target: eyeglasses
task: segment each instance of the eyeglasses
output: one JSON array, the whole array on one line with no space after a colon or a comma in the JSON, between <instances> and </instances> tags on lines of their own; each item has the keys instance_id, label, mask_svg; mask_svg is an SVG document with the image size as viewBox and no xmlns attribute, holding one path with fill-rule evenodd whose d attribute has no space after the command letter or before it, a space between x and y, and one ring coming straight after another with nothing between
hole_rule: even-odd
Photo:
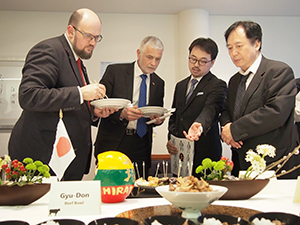
<instances>
[{"instance_id":1,"label":"eyeglasses","mask_svg":"<svg viewBox=\"0 0 300 225\"><path fill-rule=\"evenodd\" d=\"M79 32L83 35L83 39L87 40L89 42L94 39L96 43L97 42L99 42L104 38L102 37L104 36L100 35L95 36L91 34L87 34L81 31L74 26L72 25L75 30Z\"/></svg>"},{"instance_id":2,"label":"eyeglasses","mask_svg":"<svg viewBox=\"0 0 300 225\"><path fill-rule=\"evenodd\" d=\"M194 58L190 57L189 56L189 61L190 63L195 64L198 62L198 63L200 66L204 66L208 63L212 61L213 60L207 61L206 61L202 59L198 60Z\"/></svg>"}]
</instances>

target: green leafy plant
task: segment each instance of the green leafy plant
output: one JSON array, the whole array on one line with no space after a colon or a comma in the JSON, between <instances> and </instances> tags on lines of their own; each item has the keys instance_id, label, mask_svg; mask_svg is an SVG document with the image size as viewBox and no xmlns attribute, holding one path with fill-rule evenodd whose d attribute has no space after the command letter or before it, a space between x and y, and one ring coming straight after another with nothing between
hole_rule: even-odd
<instances>
[{"instance_id":1,"label":"green leafy plant","mask_svg":"<svg viewBox=\"0 0 300 225\"><path fill-rule=\"evenodd\" d=\"M0 166L0 171L2 170L4 173L6 177L6 182L3 184L10 186L16 185L21 186L29 184L38 183L42 183L43 178L49 178L50 176L50 172L49 174L50 169L49 167L38 160L37 161L33 161L33 159L28 157L23 160L23 162L21 162L16 159L10 162L10 158L6 156L6 161L2 160L3 161L0 161L1 168ZM1 183L2 185L2 179L1 181L0 185Z\"/></svg>"},{"instance_id":2,"label":"green leafy plant","mask_svg":"<svg viewBox=\"0 0 300 225\"><path fill-rule=\"evenodd\" d=\"M233 168L233 162L231 161L227 158L223 156L222 156L220 160L218 161L212 161L211 159L207 158L206 158L202 161L202 165L199 165L196 169L196 173L201 173L203 177L204 180L223 180L225 175L230 175L231 172Z\"/></svg>"}]
</instances>

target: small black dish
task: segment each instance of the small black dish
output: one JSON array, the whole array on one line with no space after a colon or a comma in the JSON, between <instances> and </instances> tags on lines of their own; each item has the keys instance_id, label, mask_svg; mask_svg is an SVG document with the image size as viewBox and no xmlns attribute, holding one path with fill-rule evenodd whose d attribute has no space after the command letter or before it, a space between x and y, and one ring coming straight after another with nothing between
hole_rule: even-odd
<instances>
[{"instance_id":1,"label":"small black dish","mask_svg":"<svg viewBox=\"0 0 300 225\"><path fill-rule=\"evenodd\" d=\"M183 225L186 221L188 225L194 225L196 224L192 221L181 217L166 215L161 215L159 216L153 216L149 218L147 218L144 222L145 225L151 225L155 220L159 222L160 224L165 225Z\"/></svg>"},{"instance_id":2,"label":"small black dish","mask_svg":"<svg viewBox=\"0 0 300 225\"><path fill-rule=\"evenodd\" d=\"M284 213L280 212L269 212L267 213L262 213L256 214L250 217L249 220L251 222L256 218L260 219L263 218L267 219L271 221L278 220L286 225L291 225L300 224L300 217L293 214Z\"/></svg>"},{"instance_id":3,"label":"small black dish","mask_svg":"<svg viewBox=\"0 0 300 225\"><path fill-rule=\"evenodd\" d=\"M198 218L198 221L201 225L206 217L206 219L213 218L222 222L222 223L226 222L230 225L249 225L251 224L247 221L238 217L230 216L231 215L214 214L206 214L208 215L203 215Z\"/></svg>"},{"instance_id":4,"label":"small black dish","mask_svg":"<svg viewBox=\"0 0 300 225\"><path fill-rule=\"evenodd\" d=\"M91 221L88 225L105 225L103 224L109 225L113 225L117 224L122 225L136 225L140 224L136 221L128 218L118 217L112 217L110 218L103 218Z\"/></svg>"},{"instance_id":5,"label":"small black dish","mask_svg":"<svg viewBox=\"0 0 300 225\"><path fill-rule=\"evenodd\" d=\"M55 219L51 220L51 219L44 222L37 224L38 225L46 225L49 221L49 224L51 224L50 221L54 221L52 222L57 223L60 225L85 225L85 223L81 221L72 219Z\"/></svg>"},{"instance_id":6,"label":"small black dish","mask_svg":"<svg viewBox=\"0 0 300 225\"><path fill-rule=\"evenodd\" d=\"M24 221L12 220L9 221L1 221L0 224L3 225L28 225L30 224Z\"/></svg>"}]
</instances>

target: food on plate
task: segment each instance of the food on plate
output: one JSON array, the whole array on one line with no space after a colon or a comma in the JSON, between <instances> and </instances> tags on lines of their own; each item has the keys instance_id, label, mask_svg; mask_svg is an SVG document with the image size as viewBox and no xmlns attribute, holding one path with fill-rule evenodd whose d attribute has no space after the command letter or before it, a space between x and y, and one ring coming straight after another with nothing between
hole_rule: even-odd
<instances>
[{"instance_id":1,"label":"food on plate","mask_svg":"<svg viewBox=\"0 0 300 225\"><path fill-rule=\"evenodd\" d=\"M197 177L192 176L189 176L185 177L181 177L177 178L177 180L176 185L170 184L169 185L169 191L186 192L208 192L213 191L213 190L208 183L201 178L200 177L200 181Z\"/></svg>"},{"instance_id":2,"label":"food on plate","mask_svg":"<svg viewBox=\"0 0 300 225\"><path fill-rule=\"evenodd\" d=\"M203 222L200 224L205 225L228 225L228 224L227 222L223 223L219 220L214 218L204 218Z\"/></svg>"},{"instance_id":3,"label":"food on plate","mask_svg":"<svg viewBox=\"0 0 300 225\"><path fill-rule=\"evenodd\" d=\"M163 224L156 220L155 220L150 224L153 225L163 225ZM181 225L188 225L188 220L186 219L184 223Z\"/></svg>"},{"instance_id":4,"label":"food on plate","mask_svg":"<svg viewBox=\"0 0 300 225\"><path fill-rule=\"evenodd\" d=\"M167 185L171 183L175 183L176 182L176 178L172 177L172 178L165 177L161 178L149 176L148 179L149 180L146 180L142 178L137 179L135 183L140 186L149 186L154 187L158 186Z\"/></svg>"},{"instance_id":5,"label":"food on plate","mask_svg":"<svg viewBox=\"0 0 300 225\"><path fill-rule=\"evenodd\" d=\"M59 225L59 222L56 222L52 220L49 220L41 224L44 225Z\"/></svg>"},{"instance_id":6,"label":"food on plate","mask_svg":"<svg viewBox=\"0 0 300 225\"><path fill-rule=\"evenodd\" d=\"M272 221L268 219L262 218L260 219L256 218L251 222L255 225L284 225L286 224L278 220L274 220Z\"/></svg>"}]
</instances>

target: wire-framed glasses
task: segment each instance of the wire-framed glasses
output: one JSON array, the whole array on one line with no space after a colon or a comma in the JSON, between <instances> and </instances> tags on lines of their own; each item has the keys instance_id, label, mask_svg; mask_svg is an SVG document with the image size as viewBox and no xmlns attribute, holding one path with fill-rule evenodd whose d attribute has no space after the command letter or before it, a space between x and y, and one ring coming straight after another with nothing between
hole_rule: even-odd
<instances>
[{"instance_id":1,"label":"wire-framed glasses","mask_svg":"<svg viewBox=\"0 0 300 225\"><path fill-rule=\"evenodd\" d=\"M91 34L87 34L81 31L74 26L72 25L74 29L82 34L84 39L88 41L89 42L94 39L96 43L97 42L99 42L104 38L102 37L104 36L100 35L95 36Z\"/></svg>"},{"instance_id":2,"label":"wire-framed glasses","mask_svg":"<svg viewBox=\"0 0 300 225\"><path fill-rule=\"evenodd\" d=\"M198 63L200 66L204 66L208 63L212 61L213 60L207 61L202 59L198 60L192 57L189 57L189 62L193 64L196 64L198 61Z\"/></svg>"}]
</instances>

